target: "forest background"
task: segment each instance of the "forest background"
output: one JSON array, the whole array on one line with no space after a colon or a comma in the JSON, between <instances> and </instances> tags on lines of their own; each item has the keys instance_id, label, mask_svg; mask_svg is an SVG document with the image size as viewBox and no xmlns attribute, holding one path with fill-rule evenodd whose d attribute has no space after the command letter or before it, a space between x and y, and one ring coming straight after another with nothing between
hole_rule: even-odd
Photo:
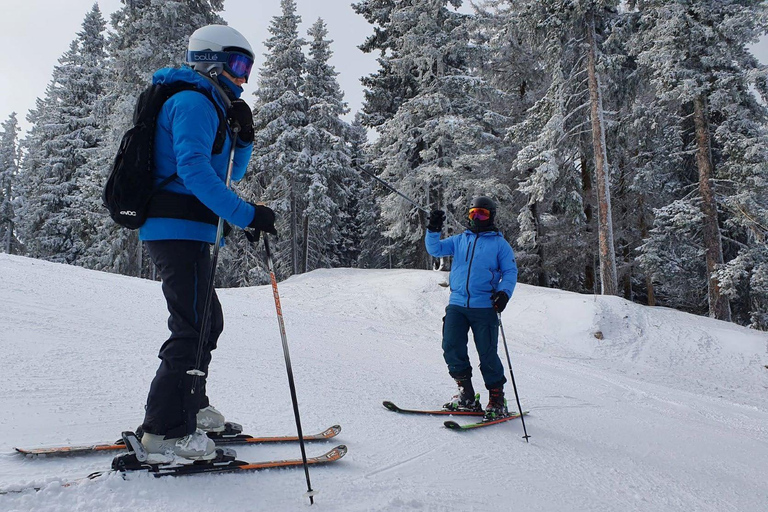
<instances>
[{"instance_id":1,"label":"forest background","mask_svg":"<svg viewBox=\"0 0 768 512\"><path fill-rule=\"evenodd\" d=\"M351 4L354 15L368 23L368 34L351 44L348 32L332 33L321 16L304 31L295 0L283 0L258 41L265 50L252 83L256 139L250 173L235 187L245 199L266 201L278 214L280 237L275 247L280 279L322 267L430 268L435 264L422 247L428 209L439 208L448 211L447 234L462 232L468 198L479 193L492 196L499 204L498 225L517 253L521 282L579 292L619 295L643 304L663 305L768 331L768 221L767 70L752 50L768 29L768 12L764 2L752 0L487 0L469 6L458 0L361 0ZM101 204L101 190L122 134L130 125L133 105L157 69L181 64L188 36L201 25L226 22L223 0L123 0L107 20L97 5L86 12L76 37L64 48L43 94L22 121L12 112L0 126L0 241L3 252L151 279L154 271L135 233L113 225ZM235 234L222 252L217 286L248 286L267 282L260 252ZM352 110L332 60L335 52L350 55L351 48L368 56L360 75L362 88ZM421 205L418 209L371 178L372 173ZM251 38L247 18L238 17L235 26Z\"/></svg>"}]
</instances>

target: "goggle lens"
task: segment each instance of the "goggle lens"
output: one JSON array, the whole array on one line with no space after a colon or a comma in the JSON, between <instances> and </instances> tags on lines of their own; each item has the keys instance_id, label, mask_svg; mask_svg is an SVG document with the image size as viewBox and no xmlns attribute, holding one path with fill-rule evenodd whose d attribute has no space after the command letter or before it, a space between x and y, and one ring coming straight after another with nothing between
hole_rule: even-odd
<instances>
[{"instance_id":1,"label":"goggle lens","mask_svg":"<svg viewBox=\"0 0 768 512\"><path fill-rule=\"evenodd\" d=\"M468 215L469 219L474 220L484 221L490 219L492 213L488 209L482 208L471 208Z\"/></svg>"},{"instance_id":2,"label":"goggle lens","mask_svg":"<svg viewBox=\"0 0 768 512\"><path fill-rule=\"evenodd\" d=\"M238 53L230 53L227 62L228 71L236 78L248 78L251 72L252 67L254 63L253 59L246 55Z\"/></svg>"}]
</instances>

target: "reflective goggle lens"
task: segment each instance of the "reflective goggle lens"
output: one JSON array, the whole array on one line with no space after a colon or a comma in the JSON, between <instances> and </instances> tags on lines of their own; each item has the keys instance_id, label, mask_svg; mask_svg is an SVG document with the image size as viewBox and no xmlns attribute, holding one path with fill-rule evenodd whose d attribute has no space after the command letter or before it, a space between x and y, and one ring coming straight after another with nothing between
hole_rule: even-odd
<instances>
[{"instance_id":1,"label":"reflective goggle lens","mask_svg":"<svg viewBox=\"0 0 768 512\"><path fill-rule=\"evenodd\" d=\"M471 208L468 215L469 219L482 221L490 219L491 213L490 211L484 208Z\"/></svg>"},{"instance_id":2,"label":"reflective goggle lens","mask_svg":"<svg viewBox=\"0 0 768 512\"><path fill-rule=\"evenodd\" d=\"M246 78L250 75L254 60L246 55L238 53L230 53L227 62L228 71L237 78Z\"/></svg>"}]
</instances>

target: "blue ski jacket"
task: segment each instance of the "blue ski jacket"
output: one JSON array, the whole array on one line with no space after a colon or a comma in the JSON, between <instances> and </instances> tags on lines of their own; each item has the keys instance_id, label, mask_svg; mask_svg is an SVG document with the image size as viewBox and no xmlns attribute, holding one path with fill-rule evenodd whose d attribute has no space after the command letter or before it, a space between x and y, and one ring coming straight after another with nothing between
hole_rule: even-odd
<instances>
[{"instance_id":1,"label":"blue ski jacket","mask_svg":"<svg viewBox=\"0 0 768 512\"><path fill-rule=\"evenodd\" d=\"M518 272L513 250L509 244L498 231L489 231L477 233L469 230L459 234L440 240L440 232L426 231L425 243L428 253L434 257L453 256L449 282L451 291L449 304L470 308L492 308L491 295L496 291L502 290L511 298L516 285Z\"/></svg>"},{"instance_id":2,"label":"blue ski jacket","mask_svg":"<svg viewBox=\"0 0 768 512\"><path fill-rule=\"evenodd\" d=\"M179 176L162 190L171 192L194 195L208 208L228 222L241 228L247 227L254 217L255 209L231 190L227 188L225 183L233 134L229 131L221 153L213 155L212 150L219 124L219 118L214 106L206 96L194 91L182 91L170 97L163 106L157 120L154 151L155 177L158 184L176 172ZM216 236L216 225L182 219L150 217L139 230L140 239L145 241L175 239L200 241L214 243ZM226 103L217 88L204 77L188 67L160 69L153 77L153 83L188 82L209 90L222 112L226 112ZM242 179L245 174L252 150L253 144L244 145L238 140L235 147L232 182Z\"/></svg>"}]
</instances>

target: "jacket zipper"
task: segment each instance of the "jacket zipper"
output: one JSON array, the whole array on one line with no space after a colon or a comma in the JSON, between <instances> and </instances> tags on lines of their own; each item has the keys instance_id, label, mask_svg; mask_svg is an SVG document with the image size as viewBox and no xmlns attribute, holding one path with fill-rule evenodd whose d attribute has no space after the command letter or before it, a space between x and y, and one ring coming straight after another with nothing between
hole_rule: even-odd
<instances>
[{"instance_id":1,"label":"jacket zipper","mask_svg":"<svg viewBox=\"0 0 768 512\"><path fill-rule=\"evenodd\" d=\"M479 236L476 236L474 243L472 247L472 252L471 256L469 260L468 270L466 284L467 300L466 307L469 308L470 299L469 284L471 269L472 264L475 250ZM469 246L467 251L469 254Z\"/></svg>"}]
</instances>

